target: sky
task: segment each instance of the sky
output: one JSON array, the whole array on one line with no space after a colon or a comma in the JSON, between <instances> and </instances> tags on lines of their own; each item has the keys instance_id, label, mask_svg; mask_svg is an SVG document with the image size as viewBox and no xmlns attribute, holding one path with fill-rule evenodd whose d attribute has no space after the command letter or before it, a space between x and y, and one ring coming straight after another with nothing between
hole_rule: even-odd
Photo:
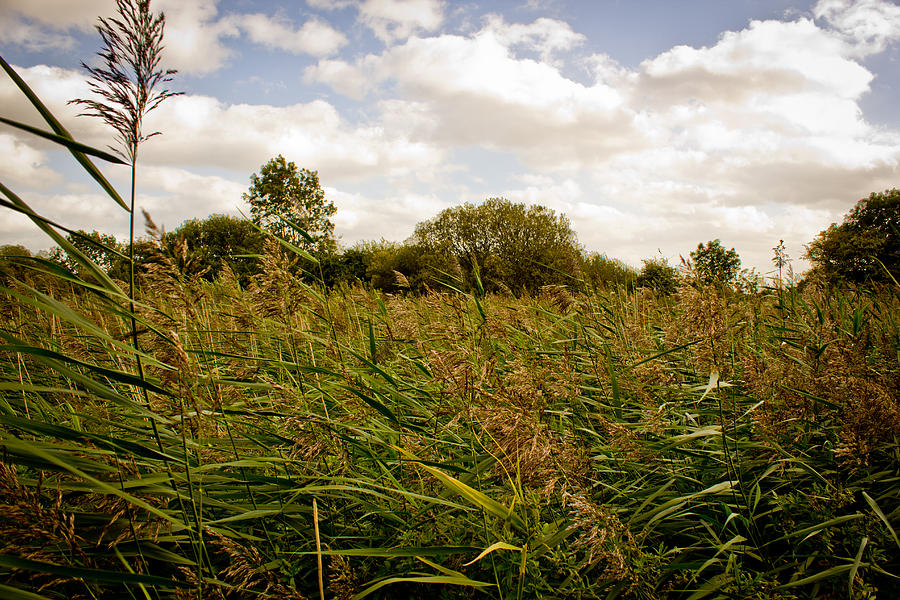
<instances>
[{"instance_id":1,"label":"sky","mask_svg":"<svg viewBox=\"0 0 900 600\"><path fill-rule=\"evenodd\" d=\"M336 204L335 232L344 248L363 240L405 240L417 225L449 207L496 197L548 207L568 217L583 247L639 267L644 259L665 258L675 265L701 242L718 239L763 275L772 271L772 249L783 239L797 272L804 270L803 247L868 194L900 186L900 4L883 0L593 0L508 0L492 2L433 0L152 0L150 9L166 13L164 67L178 70L168 88L180 92L146 117L145 131L161 131L142 146L138 162L137 203L170 231L189 218L250 212L242 197L260 166L280 153L303 168L317 171L328 198ZM78 140L105 149L114 135L100 120L82 116L68 100L91 97L82 63L94 64L101 45L96 18L114 14L113 0L0 0L0 52ZM83 174L68 152L0 123L0 180L40 213L74 228L95 229L127 239L128 217ZM0 243L23 244L36 251L51 242L20 215L0 211ZM43 126L39 116L5 75L0 73L0 116ZM104 164L100 166L121 193L129 188L129 168Z\"/></svg>"}]
</instances>

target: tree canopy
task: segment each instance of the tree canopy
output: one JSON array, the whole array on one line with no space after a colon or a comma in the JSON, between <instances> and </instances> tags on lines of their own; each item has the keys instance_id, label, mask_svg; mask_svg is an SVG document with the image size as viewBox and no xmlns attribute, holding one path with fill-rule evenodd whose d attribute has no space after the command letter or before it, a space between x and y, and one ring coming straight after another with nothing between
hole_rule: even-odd
<instances>
[{"instance_id":1,"label":"tree canopy","mask_svg":"<svg viewBox=\"0 0 900 600\"><path fill-rule=\"evenodd\" d=\"M643 260L643 266L635 282L635 286L652 289L659 294L664 296L668 296L676 292L678 287L678 271L673 267L668 264L667 260L663 258L657 259L647 259Z\"/></svg>"},{"instance_id":2,"label":"tree canopy","mask_svg":"<svg viewBox=\"0 0 900 600\"><path fill-rule=\"evenodd\" d=\"M267 236L247 220L227 215L215 214L203 220L197 219L186 221L174 231L166 234L164 243L171 249L177 243L184 242L190 251L199 258L199 265L204 268L208 268L207 278L212 279L219 274L223 267L227 264L242 283L246 283L258 268L258 261L251 256L262 253L265 240Z\"/></svg>"},{"instance_id":3,"label":"tree canopy","mask_svg":"<svg viewBox=\"0 0 900 600\"><path fill-rule=\"evenodd\" d=\"M579 251L575 235L567 218L544 206L515 203L503 198L490 198L480 205L466 204L444 210L433 219L417 224L412 241L434 256L444 255L449 260L439 261L449 265L458 264L471 284L476 269L486 289L535 293L542 285L572 282L564 273L575 273L578 268Z\"/></svg>"},{"instance_id":4,"label":"tree canopy","mask_svg":"<svg viewBox=\"0 0 900 600\"><path fill-rule=\"evenodd\" d=\"M701 283L706 284L730 285L736 281L741 267L741 260L734 248L726 251L718 238L705 244L701 243L690 254L696 273Z\"/></svg>"},{"instance_id":5,"label":"tree canopy","mask_svg":"<svg viewBox=\"0 0 900 600\"><path fill-rule=\"evenodd\" d=\"M301 247L305 247L321 253L333 251L336 245L333 235L334 225L330 218L337 212L334 204L326 199L325 193L320 184L317 172L298 168L295 163L287 161L281 154L261 166L259 174L254 173L250 178L251 184L248 192L242 196L250 205L251 218L256 224L281 238ZM291 225L288 220L309 235L311 241L307 239Z\"/></svg>"},{"instance_id":6,"label":"tree canopy","mask_svg":"<svg viewBox=\"0 0 900 600\"><path fill-rule=\"evenodd\" d=\"M874 193L858 202L845 217L841 225L833 224L822 232L807 247L806 257L825 278L832 281L843 280L859 284L869 282L881 282L890 280L886 269L899 279L900 261L900 190L894 188L881 193Z\"/></svg>"}]
</instances>

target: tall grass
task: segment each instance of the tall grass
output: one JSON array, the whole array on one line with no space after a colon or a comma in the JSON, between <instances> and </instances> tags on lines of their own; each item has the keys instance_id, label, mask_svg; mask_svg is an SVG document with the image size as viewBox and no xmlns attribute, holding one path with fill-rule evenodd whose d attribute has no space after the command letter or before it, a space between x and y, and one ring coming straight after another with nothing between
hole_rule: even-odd
<instances>
[{"instance_id":1,"label":"tall grass","mask_svg":"<svg viewBox=\"0 0 900 600\"><path fill-rule=\"evenodd\" d=\"M237 598L487 597L494 598L871 598L897 595L900 566L900 449L898 293L815 288L745 296L685 285L674 298L620 291L575 297L560 286L528 299L452 293L389 297L362 287L328 289L293 277L291 263L309 259L272 240L262 260L264 270L244 289L227 273L211 284L192 271L190 257L161 254L139 284L133 310L119 285L81 255L82 275L36 259L3 289L0 359L0 592L10 598L116 597ZM77 253L41 216L31 218L67 250ZM129 343L132 317L142 341L137 355ZM28 209L4 187L10 206Z\"/></svg>"}]
</instances>

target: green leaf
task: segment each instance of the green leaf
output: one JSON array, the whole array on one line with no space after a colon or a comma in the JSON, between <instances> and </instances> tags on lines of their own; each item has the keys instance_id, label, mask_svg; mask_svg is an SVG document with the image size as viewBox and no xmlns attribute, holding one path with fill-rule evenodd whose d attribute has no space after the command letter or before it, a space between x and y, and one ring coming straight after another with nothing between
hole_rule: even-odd
<instances>
[{"instance_id":1,"label":"green leaf","mask_svg":"<svg viewBox=\"0 0 900 600\"><path fill-rule=\"evenodd\" d=\"M4 117L0 117L0 121L9 125L65 146L76 151L95 156L109 162L125 165L129 164L120 158L107 152L103 151L73 140L71 138L59 135L10 119Z\"/></svg>"},{"instance_id":2,"label":"green leaf","mask_svg":"<svg viewBox=\"0 0 900 600\"><path fill-rule=\"evenodd\" d=\"M806 585L834 577L848 571L852 570L854 566L858 567L860 565L855 565L851 563L836 566L799 580L790 582L774 588L778 590Z\"/></svg>"},{"instance_id":3,"label":"green leaf","mask_svg":"<svg viewBox=\"0 0 900 600\"><path fill-rule=\"evenodd\" d=\"M863 554L869 538L864 536L860 543L858 551L853 563L848 579L848 597L853 597L853 586L858 569L860 565Z\"/></svg>"},{"instance_id":4,"label":"green leaf","mask_svg":"<svg viewBox=\"0 0 900 600\"><path fill-rule=\"evenodd\" d=\"M413 454L396 446L391 446L418 464L441 481L447 489L454 493L461 495L475 505L503 520L508 520L518 531L526 531L525 524L519 516L513 513L512 509L492 499L485 494L431 466L426 464Z\"/></svg>"},{"instance_id":5,"label":"green leaf","mask_svg":"<svg viewBox=\"0 0 900 600\"><path fill-rule=\"evenodd\" d=\"M0 596L8 600L49 600L46 596L42 596L31 592L14 587L2 584L0 584Z\"/></svg>"},{"instance_id":6,"label":"green leaf","mask_svg":"<svg viewBox=\"0 0 900 600\"><path fill-rule=\"evenodd\" d=\"M468 586L476 588L492 587L496 584L477 581L463 576L431 575L422 575L420 576L398 577L391 577L372 585L356 595L350 600L359 600L390 584L404 582Z\"/></svg>"},{"instance_id":7,"label":"green leaf","mask_svg":"<svg viewBox=\"0 0 900 600\"><path fill-rule=\"evenodd\" d=\"M59 122L24 81L0 55L0 65L28 99L32 105L41 115L56 134L74 142L72 136ZM83 152L70 147L69 150L82 167L91 175L110 197L124 209L131 212L128 206L104 176Z\"/></svg>"},{"instance_id":8,"label":"green leaf","mask_svg":"<svg viewBox=\"0 0 900 600\"><path fill-rule=\"evenodd\" d=\"M45 219L39 217L26 203L7 187L0 183L0 190L19 211L25 214L43 231L80 264L86 268L103 286L107 290L115 295L122 295L122 292L114 281L97 265L48 224Z\"/></svg>"},{"instance_id":9,"label":"green leaf","mask_svg":"<svg viewBox=\"0 0 900 600\"><path fill-rule=\"evenodd\" d=\"M897 535L897 534L884 514L874 499L865 492L861 492L864 498L879 518L885 525L890 533L896 545L900 548L900 540Z\"/></svg>"},{"instance_id":10,"label":"green leaf","mask_svg":"<svg viewBox=\"0 0 900 600\"><path fill-rule=\"evenodd\" d=\"M104 583L125 584L142 584L158 586L166 588L179 587L193 587L194 584L183 582L172 578L150 575L134 574L123 571L115 571L77 567L72 567L28 559L0 553L0 566L16 569L21 569Z\"/></svg>"},{"instance_id":11,"label":"green leaf","mask_svg":"<svg viewBox=\"0 0 900 600\"><path fill-rule=\"evenodd\" d=\"M477 562L494 551L502 549L514 551L522 551L521 547L516 546L503 542L495 542L483 551L474 559L466 563L463 563L463 566L469 566Z\"/></svg>"}]
</instances>

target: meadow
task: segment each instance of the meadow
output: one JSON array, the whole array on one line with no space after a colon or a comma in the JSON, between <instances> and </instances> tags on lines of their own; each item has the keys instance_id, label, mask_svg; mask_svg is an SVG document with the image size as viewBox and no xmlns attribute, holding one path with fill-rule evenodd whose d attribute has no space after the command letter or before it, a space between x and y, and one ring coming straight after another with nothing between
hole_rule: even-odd
<instances>
[{"instance_id":1,"label":"meadow","mask_svg":"<svg viewBox=\"0 0 900 600\"><path fill-rule=\"evenodd\" d=\"M890 598L900 596L900 284L842 288L816 281L742 291L706 284L686 271L673 295L631 286L596 286L571 274L572 285L553 284L519 296L486 293L476 273L475 286L446 280L439 291L385 293L364 282L326 286L317 259L285 240L268 238L258 272L242 284L227 266L210 282L186 245L157 244L146 271L134 274L134 234L130 241L128 282L114 278L60 232L78 233L35 212L1 183L4 208L25 215L68 255L65 262L5 252L0 265L0 594L9 599L100 598L310 598L610 598ZM4 123L65 146L111 198L134 217L134 190L130 208L87 156L135 166L140 133L131 129L129 163L75 141L5 61L0 64L52 131L4 119ZM161 41L161 20L147 23Z\"/></svg>"},{"instance_id":2,"label":"meadow","mask_svg":"<svg viewBox=\"0 0 900 600\"><path fill-rule=\"evenodd\" d=\"M900 591L900 448L900 369L900 289L862 290L810 285L742 294L685 279L673 297L623 288L575 294L559 285L525 298L458 291L388 295L361 285L329 288L294 277L291 265L303 259L270 242L259 274L243 288L228 272L211 283L191 271L190 256L163 256L139 282L134 314L125 295L90 273L79 275L37 258L6 265L2 302L0 426L0 595L11 598L747 598L891 598ZM136 354L129 341L132 314L136 319L141 351Z\"/></svg>"}]
</instances>

